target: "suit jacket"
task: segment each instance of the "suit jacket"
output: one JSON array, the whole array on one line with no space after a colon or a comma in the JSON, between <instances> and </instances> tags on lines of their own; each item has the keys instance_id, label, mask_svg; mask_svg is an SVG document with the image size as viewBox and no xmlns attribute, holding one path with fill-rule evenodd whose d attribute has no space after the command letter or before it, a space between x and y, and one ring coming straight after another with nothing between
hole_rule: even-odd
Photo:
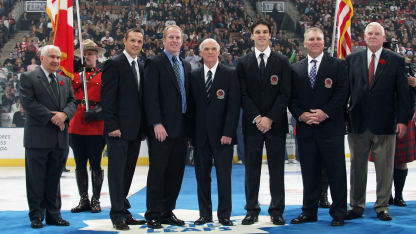
<instances>
[{"instance_id":1,"label":"suit jacket","mask_svg":"<svg viewBox=\"0 0 416 234\"><path fill-rule=\"evenodd\" d=\"M180 88L178 83L172 66L167 56L163 51L157 55L145 61L144 78L144 99L148 125L151 130L149 130L150 135L154 137L153 124L162 123L167 132L168 136L173 138L182 136L189 137L189 126L184 124L190 121L183 121L183 117L188 120L189 115L182 116L182 102ZM189 105L189 80L191 69L191 65L181 58L184 70L185 82L185 88L187 99L187 106ZM189 112L187 107L187 114Z\"/></svg>"},{"instance_id":2,"label":"suit jacket","mask_svg":"<svg viewBox=\"0 0 416 234\"><path fill-rule=\"evenodd\" d=\"M252 123L254 118L259 115L266 116L273 120L272 127L270 131L272 135L281 134L286 134L288 130L287 107L289 102L291 89L291 69L288 60L285 56L279 54L272 51L266 65L264 78L260 78L260 70L254 52L250 52L239 60L237 66L237 72L240 82L243 111L243 130L245 134L252 135L260 133L255 124Z\"/></svg>"},{"instance_id":3,"label":"suit jacket","mask_svg":"<svg viewBox=\"0 0 416 234\"><path fill-rule=\"evenodd\" d=\"M404 58L396 53L383 48L371 87L369 84L368 75L367 54L366 50L354 53L348 56L346 60L348 67L348 73L350 92L350 98L348 110L350 130L353 133L363 133L367 128L374 134L379 135L394 134L396 129L396 122L400 123L407 124L409 113L409 93L405 69Z\"/></svg>"},{"instance_id":4,"label":"suit jacket","mask_svg":"<svg viewBox=\"0 0 416 234\"><path fill-rule=\"evenodd\" d=\"M104 136L108 135L108 133L118 129L121 131L121 138L130 141L141 139L144 135L143 122L144 124L143 103L143 79L144 75L143 70L143 64L139 62L140 84L139 84L133 73L131 66L126 56L122 53L108 60L107 60L102 69L102 76L101 101L104 123Z\"/></svg>"},{"instance_id":5,"label":"suit jacket","mask_svg":"<svg viewBox=\"0 0 416 234\"><path fill-rule=\"evenodd\" d=\"M233 144L235 144L235 136L239 117L240 103L240 90L237 75L234 69L223 64L219 63L216 70L211 90L210 98L207 100L206 93L204 71L204 66L193 71L192 71L190 80L191 92L192 114L193 124L193 144L198 147L202 147L206 142L208 137L210 145L215 148L220 146L220 141L222 136L227 136L233 138Z\"/></svg>"},{"instance_id":6,"label":"suit jacket","mask_svg":"<svg viewBox=\"0 0 416 234\"><path fill-rule=\"evenodd\" d=\"M289 107L290 111L297 121L296 136L300 138L315 136L333 136L345 134L345 107L348 97L348 89L347 70L344 61L325 55L324 54L318 70L314 87L311 86L308 71L308 59L306 58L299 62L291 65L293 70L292 91L292 95ZM330 117L318 125L307 125L306 123L298 121L299 117L305 112L308 112L312 109L321 109Z\"/></svg>"},{"instance_id":7,"label":"suit jacket","mask_svg":"<svg viewBox=\"0 0 416 234\"><path fill-rule=\"evenodd\" d=\"M21 82L20 93L21 103L25 111L27 116L24 129L24 145L26 148L39 149L54 148L58 145L59 149L64 149L68 147L68 124L75 112L76 108L75 100L70 79L64 76L57 74L56 77L59 95L58 100L53 92L48 80L40 66L32 71L23 73L20 78ZM60 131L59 127L58 127L51 122L52 115L50 111L57 111L66 113L67 117L64 131Z\"/></svg>"}]
</instances>

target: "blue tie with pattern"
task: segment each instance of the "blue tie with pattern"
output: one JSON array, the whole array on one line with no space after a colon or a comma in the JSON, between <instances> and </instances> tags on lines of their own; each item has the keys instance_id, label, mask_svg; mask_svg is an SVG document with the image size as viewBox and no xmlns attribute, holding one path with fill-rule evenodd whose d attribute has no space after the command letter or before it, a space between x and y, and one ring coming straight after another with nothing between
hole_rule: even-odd
<instances>
[{"instance_id":1,"label":"blue tie with pattern","mask_svg":"<svg viewBox=\"0 0 416 234\"><path fill-rule=\"evenodd\" d=\"M309 75L311 86L313 89L316 80L317 70L317 64L316 66L317 60L313 59L312 61L311 59L311 63L313 63L313 65L310 71Z\"/></svg>"},{"instance_id":2,"label":"blue tie with pattern","mask_svg":"<svg viewBox=\"0 0 416 234\"><path fill-rule=\"evenodd\" d=\"M180 75L180 71L179 64L176 57L174 55L172 58L173 65L173 69L179 86L181 95L182 105L182 113L186 113L186 97L184 81L183 82Z\"/></svg>"}]
</instances>

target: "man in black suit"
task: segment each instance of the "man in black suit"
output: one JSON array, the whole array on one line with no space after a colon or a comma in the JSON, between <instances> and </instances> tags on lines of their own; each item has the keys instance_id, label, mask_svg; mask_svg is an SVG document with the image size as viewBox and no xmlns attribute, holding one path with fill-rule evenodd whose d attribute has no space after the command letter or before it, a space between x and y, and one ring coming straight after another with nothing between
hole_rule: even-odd
<instances>
[{"instance_id":1,"label":"man in black suit","mask_svg":"<svg viewBox=\"0 0 416 234\"><path fill-rule=\"evenodd\" d=\"M46 209L46 224L50 225L65 226L69 226L69 222L62 219L60 211L61 207L60 186L60 179L65 161L64 151L68 146L68 127L69 121L75 113L75 101L70 79L56 73L59 68L61 53L58 47L52 45L48 45L42 48L40 58L41 62L41 66L30 72L23 73L21 76L21 84L20 93L21 103L27 115L24 131L25 161L26 179L27 196L29 207L29 215L32 228L43 228L42 222Z\"/></svg>"},{"instance_id":2,"label":"man in black suit","mask_svg":"<svg viewBox=\"0 0 416 234\"><path fill-rule=\"evenodd\" d=\"M333 203L330 208L330 213L333 218L331 226L343 226L347 207L347 185L345 159L344 144L345 125L344 110L348 95L348 89L347 72L343 61L324 54L324 35L321 29L313 27L306 30L304 38L304 44L309 55L301 61L292 65L294 73L292 85L292 95L290 105L290 111L297 121L297 134L303 185L303 201L302 214L290 222L294 224L317 221L318 204L321 192L321 173L322 167L327 172Z\"/></svg>"},{"instance_id":3,"label":"man in black suit","mask_svg":"<svg viewBox=\"0 0 416 234\"><path fill-rule=\"evenodd\" d=\"M346 60L348 65L349 86L351 94L348 108L349 114L349 133L348 138L351 155L351 180L350 203L351 209L347 214L346 219L362 218L365 206L368 160L371 151L376 169L377 187L377 199L374 207L378 218L384 222L393 219L389 213L389 205L393 176L393 164L396 136L400 138L406 133L409 110L409 94L405 70L404 58L393 52L382 48L385 37L385 30L378 22L372 22L365 28L365 41L368 49L349 55Z\"/></svg>"},{"instance_id":4,"label":"man in black suit","mask_svg":"<svg viewBox=\"0 0 416 234\"><path fill-rule=\"evenodd\" d=\"M162 228L161 224L166 224L184 226L184 221L177 219L171 210L175 209L176 201L180 190L184 172L185 161L189 132L188 110L189 82L191 67L189 63L179 57L180 49L183 43L183 34L181 28L175 25L165 27L163 34L163 39L164 51L146 61L144 75L144 95L145 107L148 124L150 128L150 142L149 169L147 181L147 210L145 215L148 228Z\"/></svg>"},{"instance_id":5,"label":"man in black suit","mask_svg":"<svg viewBox=\"0 0 416 234\"><path fill-rule=\"evenodd\" d=\"M128 210L130 206L127 196L130 188L136 165L140 148L141 141L145 133L143 121L145 117L143 113L143 66L138 59L143 43L143 35L140 29L129 29L123 39L125 48L123 52L107 61L103 67L102 80L101 100L104 120L104 135L106 139L108 154L108 178L111 206L110 215L114 228L118 230L128 230L130 225L135 225L144 224L145 220L136 220Z\"/></svg>"},{"instance_id":6,"label":"man in black suit","mask_svg":"<svg viewBox=\"0 0 416 234\"><path fill-rule=\"evenodd\" d=\"M258 199L263 149L264 142L265 143L270 177L270 188L271 200L269 211L272 222L277 225L284 225L283 213L285 205L284 184L284 166L286 135L288 129L287 108L290 96L291 88L291 70L287 58L272 51L269 46L271 36L270 26L265 22L261 22L254 23L251 29L252 34L251 37L254 41L255 47L253 51L242 57L237 64L237 71L240 82L242 99L243 113L243 128L245 148L245 156L246 160L245 167L245 177L246 207L247 213L242 222L243 225L250 225L257 221L260 210Z\"/></svg>"},{"instance_id":7,"label":"man in black suit","mask_svg":"<svg viewBox=\"0 0 416 234\"><path fill-rule=\"evenodd\" d=\"M218 191L218 207L217 214L220 224L227 226L232 226L233 224L230 218L232 207L231 200L231 175L233 151L233 146L235 143L235 135L239 117L240 103L240 90L237 76L235 70L218 62L218 58L220 50L220 46L214 39L208 38L203 41L200 45L200 54L203 59L204 66L193 71L190 79L193 120L194 121L192 139L193 144L196 148L195 169L198 187L198 199L200 214L200 218L194 222L198 226L212 221L211 181L212 159L214 160L217 175Z\"/></svg>"}]
</instances>

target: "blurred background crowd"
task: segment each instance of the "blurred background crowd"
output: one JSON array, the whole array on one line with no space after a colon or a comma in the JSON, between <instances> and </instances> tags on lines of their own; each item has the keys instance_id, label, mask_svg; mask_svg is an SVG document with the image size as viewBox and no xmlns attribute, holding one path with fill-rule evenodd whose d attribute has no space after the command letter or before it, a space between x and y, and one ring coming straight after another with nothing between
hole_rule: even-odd
<instances>
[{"instance_id":1,"label":"blurred background crowd","mask_svg":"<svg viewBox=\"0 0 416 234\"><path fill-rule=\"evenodd\" d=\"M290 58L290 62L297 62L305 57L303 45L303 33L308 27L317 26L323 29L325 34L325 45L329 52L333 29L335 5L335 0L295 0L275 1L272 6L264 6L262 1L248 0L118 0L87 1L80 0L81 31L83 39L92 39L100 46L106 49L104 56L100 58L98 66L123 50L123 35L129 28L138 27L142 29L145 36L143 49L139 59L143 61L163 50L162 40L162 32L165 26L172 24L180 25L184 32L184 43L180 56L191 63L193 69L201 66L198 47L202 40L209 37L216 39L220 43L221 49L220 61L233 67L239 58L252 49L253 44L250 38L250 27L257 19L264 18L272 25L271 46L274 50ZM21 127L24 123L24 111L19 104L19 79L22 72L34 70L40 63L37 53L39 48L46 44L51 44L53 40L52 26L47 14L39 12L26 12L24 0L0 0L0 93L1 127ZM351 27L353 51L364 47L363 32L366 25L372 21L378 21L385 27L387 39L393 43L393 49L404 56L411 67L415 68L416 60L416 0L354 0L354 14ZM75 26L74 45L78 46L78 31ZM74 14L74 26L77 18Z\"/></svg>"}]
</instances>

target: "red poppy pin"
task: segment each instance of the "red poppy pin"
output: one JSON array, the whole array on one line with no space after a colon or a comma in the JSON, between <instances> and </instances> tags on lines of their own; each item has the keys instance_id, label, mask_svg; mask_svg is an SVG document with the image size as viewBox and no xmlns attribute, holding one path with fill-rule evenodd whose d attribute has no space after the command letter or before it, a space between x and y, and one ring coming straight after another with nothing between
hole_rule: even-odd
<instances>
[{"instance_id":1,"label":"red poppy pin","mask_svg":"<svg viewBox=\"0 0 416 234\"><path fill-rule=\"evenodd\" d=\"M63 86L64 86L64 82L63 81L59 81L60 85Z\"/></svg>"},{"instance_id":2,"label":"red poppy pin","mask_svg":"<svg viewBox=\"0 0 416 234\"><path fill-rule=\"evenodd\" d=\"M383 59L380 59L379 63L381 64L385 64L387 62Z\"/></svg>"}]
</instances>

